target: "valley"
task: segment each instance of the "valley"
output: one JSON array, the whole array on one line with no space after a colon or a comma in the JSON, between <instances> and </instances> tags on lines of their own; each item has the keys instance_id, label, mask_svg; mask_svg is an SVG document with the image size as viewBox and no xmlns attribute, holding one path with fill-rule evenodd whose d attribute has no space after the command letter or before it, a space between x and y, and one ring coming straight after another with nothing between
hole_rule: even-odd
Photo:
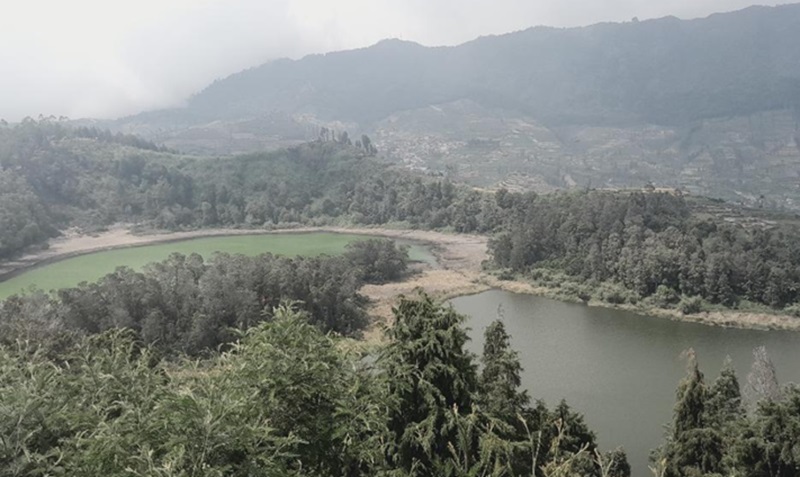
<instances>
[{"instance_id":1,"label":"valley","mask_svg":"<svg viewBox=\"0 0 800 477\"><path fill-rule=\"evenodd\" d=\"M707 16L604 16L614 11L662 11L647 2L587 8L552 3L563 15L585 14L603 23L533 26L527 15L545 4L484 3L393 5L389 2L267 5L235 0L164 6L139 2L130 16L77 3L62 11L43 9L13 39L0 44L11 73L0 119L0 477L39 475L199 477L794 477L800 468L800 221L800 4L760 6L713 14L701 1L683 7ZM74 23L60 36L56 23L42 26L42 15ZM16 116L45 104L52 115ZM99 118L61 115L64 110L98 112ZM49 58L29 80L15 77Z\"/></svg>"}]
</instances>

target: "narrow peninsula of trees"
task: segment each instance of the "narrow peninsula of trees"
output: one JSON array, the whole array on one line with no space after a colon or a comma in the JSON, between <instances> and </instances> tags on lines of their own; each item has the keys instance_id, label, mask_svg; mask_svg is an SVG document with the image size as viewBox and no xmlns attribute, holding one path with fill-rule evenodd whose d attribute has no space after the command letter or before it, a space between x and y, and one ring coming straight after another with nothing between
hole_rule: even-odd
<instances>
[{"instance_id":1,"label":"narrow peninsula of trees","mask_svg":"<svg viewBox=\"0 0 800 477\"><path fill-rule=\"evenodd\" d=\"M322 330L348 336L357 336L368 323L365 307L367 299L357 292L363 284L397 278L407 267L407 247L397 247L391 240L369 240L363 243L355 242L345 256L288 258L266 254L255 257L239 255L217 254L207 262L197 254L188 255L173 254L167 260L148 265L140 272L122 267L95 283L84 283L74 288L59 290L55 297L39 292L9 298L0 304L0 342L11 345L17 340L34 340L43 345L48 343L57 350L71 337L102 333L114 329L129 329L143 343L169 355L185 354L195 356L207 353L236 340L240 332L270 318L270 311L282 303L295 303L299 310L308 313L309 322Z\"/></svg>"}]
</instances>

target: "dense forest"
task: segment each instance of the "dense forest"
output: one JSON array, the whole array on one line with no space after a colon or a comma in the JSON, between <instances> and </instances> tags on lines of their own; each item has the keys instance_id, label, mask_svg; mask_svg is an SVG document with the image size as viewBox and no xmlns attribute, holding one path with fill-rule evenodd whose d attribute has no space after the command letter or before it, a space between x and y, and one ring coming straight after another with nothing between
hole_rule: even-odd
<instances>
[{"instance_id":1,"label":"dense forest","mask_svg":"<svg viewBox=\"0 0 800 477\"><path fill-rule=\"evenodd\" d=\"M599 452L593 432L564 402L551 409L519 390L521 367L501 321L489 326L481 361L465 351L464 318L426 296L400 298L382 344L354 343L367 321L360 285L394 280L407 272L407 250L385 239L353 243L341 257L305 258L175 255L140 272L122 268L98 281L49 295L39 292L10 298L0 305L0 475L142 475L563 476L625 477L631 473L624 451ZM89 130L76 132L57 124L28 122L5 130L0 166L3 255L9 256L75 225L95 229L120 220L166 229L211 227L270 227L297 224L378 224L490 234L491 264L502 277L520 277L570 291L582 299L598 298L614 303L649 303L693 313L709 303L731 307L757 305L796 311L800 254L796 219L788 216L743 210L673 192L586 190L548 195L474 190L437 176L412 174L380 161L365 137L357 144L340 134L284 151L220 159L185 157L128 138ZM800 470L800 390L779 385L765 352L759 351L743 395L729 366L709 385L692 356L663 445L653 452L653 467L660 477L728 475L791 476Z\"/></svg>"},{"instance_id":2,"label":"dense forest","mask_svg":"<svg viewBox=\"0 0 800 477\"><path fill-rule=\"evenodd\" d=\"M624 451L599 452L594 434L564 401L551 410L519 389L521 366L501 320L488 327L480 361L465 351L464 317L422 295L400 299L394 311L395 323L380 346L361 350L337 335L324 333L309 314L284 304L270 310L267 319L242 333L239 341L200 360L169 358L142 343L130 329L115 329L80 337L62 346L57 354L40 342L20 339L0 346L0 476L43 475L280 476L574 476L621 477L631 475ZM742 392L737 377L728 364L714 382L707 384L691 351L685 379L679 384L673 420L667 428L664 444L652 453L653 470L661 477L734 475L790 477L800 471L800 389L779 386L771 363L763 350L756 350L753 369Z\"/></svg>"},{"instance_id":3,"label":"dense forest","mask_svg":"<svg viewBox=\"0 0 800 477\"><path fill-rule=\"evenodd\" d=\"M661 307L680 305L687 312L698 311L701 299L733 308L746 301L780 309L797 304L800 281L800 230L795 220L772 221L755 217L730 217L726 220L713 216L683 197L668 193L615 193L590 191L579 193L520 197L501 194L504 208L514 219L491 241L490 248L496 265L546 280L547 271L557 270L591 286L583 293L599 293L598 298L614 303L634 303L646 298Z\"/></svg>"},{"instance_id":4,"label":"dense forest","mask_svg":"<svg viewBox=\"0 0 800 477\"><path fill-rule=\"evenodd\" d=\"M746 9L695 20L668 18L568 28L537 27L444 47L428 47L401 40L384 40L369 48L274 61L218 80L177 107L109 121L43 117L10 124L0 119L0 262L8 262L9 277L58 236L101 232L122 224L135 232L370 226L483 235L489 242L483 274L461 274L481 285L518 279L561 298L675 315L734 310L800 316L800 214L785 213L800 208L800 4ZM370 323L368 287L410 277L409 248L384 238L351 242L341 255L306 257L177 254L137 270L122 266L97 281L49 292L33 288L0 302L0 477L632 477L626 449L601 448L598 436L567 400L545 403L523 390L523 367L503 321L503 304L485 330L482 353L470 352L467 318L421 289L395 299L386 323ZM686 375L678 382L672 416L649 460L653 477L800 477L800 385L780 383L765 347L757 347L749 374L740 381L728 357L716 378L707 378L693 349L685 351ZM599 346L609 374L585 360L577 364L592 377L558 395L602 403L593 389L601 379L619 396L656 400L612 379L642 365L614 346ZM530 365L557 372L557 381L574 379L559 366L568 340L550 334L554 350ZM633 336L638 352L660 356L645 325ZM581 334L595 338L600 328L578 325ZM672 346L683 331L663 331ZM460 268L423 277L455 277ZM525 305L534 313L555 313L550 308ZM637 416L625 401L626 418ZM753 207L736 206L703 193Z\"/></svg>"},{"instance_id":5,"label":"dense forest","mask_svg":"<svg viewBox=\"0 0 800 477\"><path fill-rule=\"evenodd\" d=\"M263 153L230 158L195 158L154 151L152 147L132 147L128 138L109 135L109 144L83 137L77 132L58 123L30 121L13 127L0 128L0 182L8 185L0 190L0 258L6 258L33 244L41 243L65 227L100 228L116 222L138 223L162 229L213 227L259 227L297 224L320 224L340 220L361 224L403 222L416 227L436 228L451 225L459 230L473 230L479 225L470 208L479 195L474 193L463 203L456 200L460 192L448 181L430 181L400 170L395 170L373 157L374 147L366 136L353 142L344 134L324 138L302 146L273 153Z\"/></svg>"},{"instance_id":6,"label":"dense forest","mask_svg":"<svg viewBox=\"0 0 800 477\"><path fill-rule=\"evenodd\" d=\"M401 277L407 271L408 254L406 246L397 247L391 240L371 239L352 243L342 257L306 257L288 258L266 254L255 257L239 255L217 254L207 262L201 256L174 254L164 261L147 265L141 273L122 266L96 283L84 283L75 288L61 289L54 297L40 291L10 298L0 303L0 343L12 346L17 339L33 340L43 346L50 346L54 353L80 336L97 334L113 329L129 329L139 341L166 355L200 356L235 341L240 333L269 318L269 311L283 303L291 303L309 316L309 322L322 330L346 336L357 336L367 324L366 299L357 292L365 282L377 283Z\"/></svg>"},{"instance_id":7,"label":"dense forest","mask_svg":"<svg viewBox=\"0 0 800 477\"><path fill-rule=\"evenodd\" d=\"M90 229L117 219L102 211L107 201L114 200L115 195L124 194L126 189L124 182L116 179L125 169L128 160L135 162L139 154L157 160L169 157L162 148L134 136L111 133L90 128L69 128L54 120L44 119L40 121L27 120L15 126L0 127L0 233L0 259L8 257L31 245L38 244L58 234L58 230L71 225L81 226ZM148 180L152 180L151 187L168 178L174 182L179 178L170 176L164 166L153 163Z\"/></svg>"},{"instance_id":8,"label":"dense forest","mask_svg":"<svg viewBox=\"0 0 800 477\"><path fill-rule=\"evenodd\" d=\"M199 361L163 360L128 330L110 330L74 341L54 357L38 344L20 340L0 348L0 476L34 475L287 476L375 476L562 475L566 472L595 477L630 475L626 459L621 450L605 454L597 452L594 435L564 402L552 410L537 402L534 406L519 388L519 363L499 322L489 331L480 373L475 358L463 349L467 334L462 327L463 317L423 296L401 299L394 311L396 324L388 333L386 343L366 354L355 351L342 339L308 323L311 315L285 305L270 310L268 320L244 332L242 338L228 350Z\"/></svg>"},{"instance_id":9,"label":"dense forest","mask_svg":"<svg viewBox=\"0 0 800 477\"><path fill-rule=\"evenodd\" d=\"M277 227L298 224L389 224L405 227L493 234L490 249L494 265L582 299L594 298L613 303L636 303L696 312L708 304L729 307L759 306L796 312L800 287L800 231L795 217L727 206L670 192L585 190L542 195L505 191L481 192L440 177L413 174L373 157L374 148L366 137L355 143L344 134L326 133L326 137L288 150L226 158L193 158L127 146L132 140L111 135L108 140L127 144L124 148L101 149L96 141L81 148L81 138L57 123L27 123L0 131L12 140L0 141L0 183L0 257L7 257L57 234L58 229L71 225L102 227L115 222L139 223L162 229L217 227Z\"/></svg>"}]
</instances>

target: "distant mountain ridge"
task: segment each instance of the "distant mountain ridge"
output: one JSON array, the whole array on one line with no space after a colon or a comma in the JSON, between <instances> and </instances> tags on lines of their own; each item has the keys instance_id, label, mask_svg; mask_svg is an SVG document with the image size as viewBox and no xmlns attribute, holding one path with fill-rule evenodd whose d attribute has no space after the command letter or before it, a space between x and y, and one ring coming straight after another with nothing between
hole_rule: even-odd
<instances>
[{"instance_id":1,"label":"distant mountain ridge","mask_svg":"<svg viewBox=\"0 0 800 477\"><path fill-rule=\"evenodd\" d=\"M553 121L602 123L615 119L668 124L800 105L800 4L777 7L753 7L739 12L713 15L705 19L684 21L671 17L647 21L563 29L539 27L505 35L485 37L454 47L431 48L400 40L386 40L368 48L306 57L298 61L280 60L238 73L209 86L190 100L187 109L214 119L239 118L274 110L296 113L313 113L324 119L366 123L387 117L394 112L469 98L487 107L507 108Z\"/></svg>"},{"instance_id":2,"label":"distant mountain ridge","mask_svg":"<svg viewBox=\"0 0 800 477\"><path fill-rule=\"evenodd\" d=\"M640 185L647 181L730 198L767 196L778 205L795 206L800 199L781 186L773 188L774 178L740 176L716 185L710 175L716 169L744 170L747 164L773 161L771 154L780 150L780 161L800 165L798 122L800 103L800 4L771 7L755 7L696 20L667 18L564 29L539 27L497 36L483 37L455 47L427 47L399 40L387 40L367 48L272 62L220 79L190 99L185 108L149 113L120 120L119 127L191 152L233 153L313 138L315 127L334 124L334 128L376 134L378 146L412 165L452 173L469 181L480 175L482 186L504 181L526 187L543 184L548 187L605 186ZM769 138L751 128L731 127L702 142L708 123L755 117L775 114L781 131L759 126ZM434 122L425 111L432 107L451 112L468 105L475 123L496 120L500 128L462 127L463 117L445 112ZM609 171L609 162L622 158L636 163L621 175ZM398 124L413 124L418 116L426 116L429 129L423 134ZM692 164L693 159L710 154L709 164ZM545 142L531 131L547 131ZM554 170L548 165L554 161L563 164ZM596 128L603 129L599 142Z\"/></svg>"}]
</instances>

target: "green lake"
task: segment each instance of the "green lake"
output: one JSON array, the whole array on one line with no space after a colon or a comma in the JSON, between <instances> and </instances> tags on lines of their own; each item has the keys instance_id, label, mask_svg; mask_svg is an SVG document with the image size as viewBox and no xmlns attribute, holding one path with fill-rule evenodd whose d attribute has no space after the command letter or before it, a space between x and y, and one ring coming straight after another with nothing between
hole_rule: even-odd
<instances>
[{"instance_id":1,"label":"green lake","mask_svg":"<svg viewBox=\"0 0 800 477\"><path fill-rule=\"evenodd\" d=\"M629 312L566 303L544 298L494 290L471 296L457 298L451 301L456 310L468 316L471 336L470 349L478 355L482 349L482 335L487 325L502 315L513 346L519 352L524 371L521 380L533 399L544 399L551 408L563 398L575 409L583 413L590 428L597 433L600 446L606 451L622 445L627 453L634 477L651 476L648 466L648 452L662 442L663 426L671 420L676 388L685 373L685 362L680 356L685 349L694 348L708 383L716 378L726 356L731 356L743 387L752 362L752 349L763 344L775 364L780 382L800 382L800 333L722 328L644 316Z\"/></svg>"},{"instance_id":2,"label":"green lake","mask_svg":"<svg viewBox=\"0 0 800 477\"><path fill-rule=\"evenodd\" d=\"M124 248L87 254L66 259L27 271L0 284L0 299L4 299L13 294L19 293L32 287L47 291L74 286L84 281L93 282L123 265L137 270L149 263L164 260L173 252L188 254L197 253L208 259L216 252L224 252L235 254L256 255L269 252L277 255L294 256L314 256L323 254L334 255L342 253L349 242L376 237L363 235L328 233L287 233L280 234L241 235L199 238L167 243ZM409 255L411 260L435 264L436 260L428 248L416 242L397 239L397 243L410 245Z\"/></svg>"}]
</instances>

